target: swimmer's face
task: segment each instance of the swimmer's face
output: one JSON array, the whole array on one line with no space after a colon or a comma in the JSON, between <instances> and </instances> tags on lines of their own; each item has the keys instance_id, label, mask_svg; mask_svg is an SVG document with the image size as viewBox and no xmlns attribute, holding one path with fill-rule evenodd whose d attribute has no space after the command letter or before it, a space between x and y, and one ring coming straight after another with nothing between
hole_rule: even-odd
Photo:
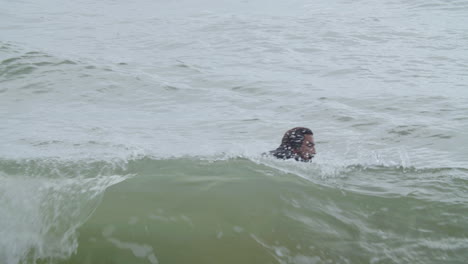
<instances>
[{"instance_id":1,"label":"swimmer's face","mask_svg":"<svg viewBox=\"0 0 468 264\"><path fill-rule=\"evenodd\" d=\"M304 136L304 138L303 143L299 149L297 149L297 155L299 155L302 160L306 161L310 161L314 156L316 153L315 149L315 145L313 135L308 134Z\"/></svg>"}]
</instances>

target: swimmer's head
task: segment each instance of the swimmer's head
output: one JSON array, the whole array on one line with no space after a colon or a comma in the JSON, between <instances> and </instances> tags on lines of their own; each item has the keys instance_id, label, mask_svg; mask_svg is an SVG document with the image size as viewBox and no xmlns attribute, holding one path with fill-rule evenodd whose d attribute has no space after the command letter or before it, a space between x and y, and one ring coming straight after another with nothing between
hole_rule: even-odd
<instances>
[{"instance_id":1,"label":"swimmer's head","mask_svg":"<svg viewBox=\"0 0 468 264\"><path fill-rule=\"evenodd\" d=\"M316 154L313 133L310 129L303 127L297 127L287 131L282 139L281 145L274 151L273 155L279 158L285 159L294 158L301 161L310 161L314 156Z\"/></svg>"}]
</instances>

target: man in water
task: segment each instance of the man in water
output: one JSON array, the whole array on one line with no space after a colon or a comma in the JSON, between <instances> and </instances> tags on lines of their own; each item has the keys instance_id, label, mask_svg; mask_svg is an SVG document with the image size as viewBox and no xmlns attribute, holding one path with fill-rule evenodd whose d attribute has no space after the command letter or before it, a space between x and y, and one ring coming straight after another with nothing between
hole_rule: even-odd
<instances>
[{"instance_id":1,"label":"man in water","mask_svg":"<svg viewBox=\"0 0 468 264\"><path fill-rule=\"evenodd\" d=\"M276 150L270 151L270 154L274 156L279 159L289 159L293 158L298 161L306 162L310 162L316 153L315 149L315 145L313 136L313 132L309 129L304 127L297 127L287 131L283 137L281 144Z\"/></svg>"}]
</instances>

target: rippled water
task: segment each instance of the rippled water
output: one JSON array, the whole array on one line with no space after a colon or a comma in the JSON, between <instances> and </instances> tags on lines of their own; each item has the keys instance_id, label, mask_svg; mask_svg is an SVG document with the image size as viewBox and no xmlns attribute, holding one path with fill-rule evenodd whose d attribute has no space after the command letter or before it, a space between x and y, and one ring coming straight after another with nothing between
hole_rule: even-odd
<instances>
[{"instance_id":1,"label":"rippled water","mask_svg":"<svg viewBox=\"0 0 468 264\"><path fill-rule=\"evenodd\" d=\"M0 263L438 263L465 263L468 258L468 150L464 147L468 142L468 3L464 1L310 1L300 0L278 3L260 0L244 1L83 1L0 1L0 195ZM311 164L274 160L260 154L277 147L284 131L298 125L313 129L319 153Z\"/></svg>"}]
</instances>

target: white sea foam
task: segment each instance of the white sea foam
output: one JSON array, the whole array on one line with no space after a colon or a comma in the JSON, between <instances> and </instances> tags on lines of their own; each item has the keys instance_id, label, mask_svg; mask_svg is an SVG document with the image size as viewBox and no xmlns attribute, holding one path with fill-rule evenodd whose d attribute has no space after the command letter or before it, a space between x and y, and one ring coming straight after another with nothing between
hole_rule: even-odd
<instances>
[{"instance_id":1,"label":"white sea foam","mask_svg":"<svg viewBox=\"0 0 468 264\"><path fill-rule=\"evenodd\" d=\"M11 176L0 173L0 262L6 264L27 263L34 263L37 259L60 258L68 257L77 249L77 236L76 231L86 220L96 208L105 189L128 178L116 175L91 178L55 179L41 177Z\"/></svg>"}]
</instances>

